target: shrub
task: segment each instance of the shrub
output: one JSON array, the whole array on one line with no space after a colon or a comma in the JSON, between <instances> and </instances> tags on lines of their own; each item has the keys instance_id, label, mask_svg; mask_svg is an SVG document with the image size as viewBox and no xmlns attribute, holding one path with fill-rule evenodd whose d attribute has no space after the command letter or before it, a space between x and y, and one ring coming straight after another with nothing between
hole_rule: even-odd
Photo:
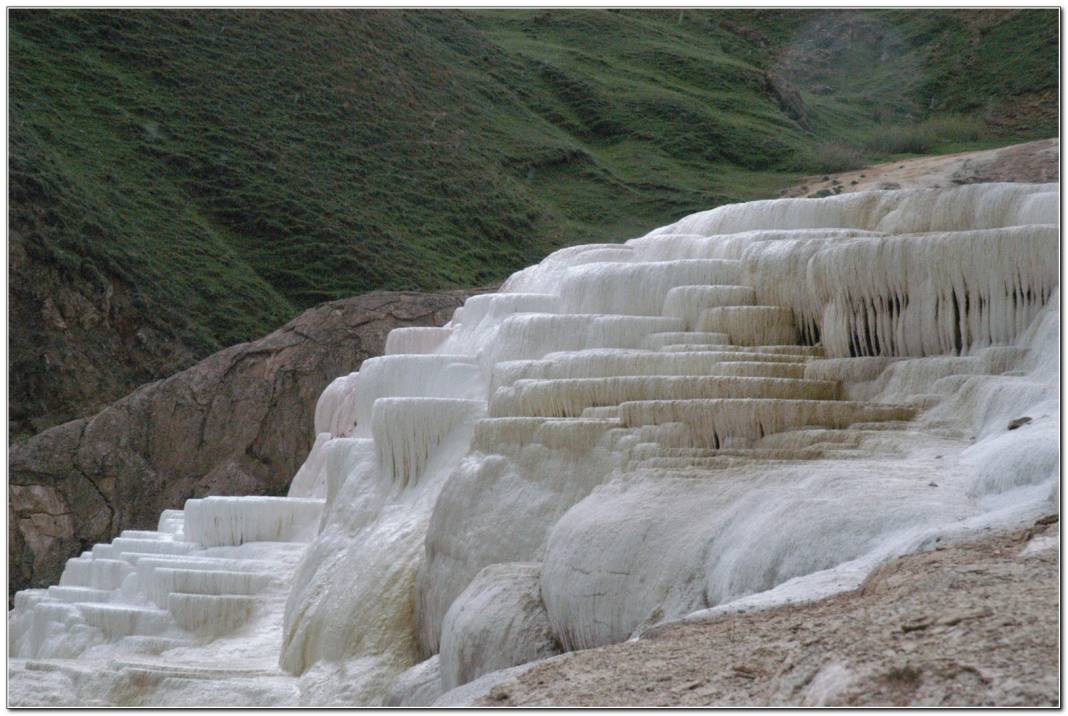
<instances>
[{"instance_id":1,"label":"shrub","mask_svg":"<svg viewBox=\"0 0 1068 716\"><path fill-rule=\"evenodd\" d=\"M951 115L947 114L926 120L923 124L934 137L937 142L944 143L952 143L970 141L974 141L982 137L987 131L986 123L979 117L972 115Z\"/></svg>"},{"instance_id":2,"label":"shrub","mask_svg":"<svg viewBox=\"0 0 1068 716\"><path fill-rule=\"evenodd\" d=\"M928 151L931 145L931 138L921 125L911 126L892 126L878 128L875 132L865 143L865 147L870 151L883 154L922 153Z\"/></svg>"},{"instance_id":3,"label":"shrub","mask_svg":"<svg viewBox=\"0 0 1068 716\"><path fill-rule=\"evenodd\" d=\"M900 125L876 128L864 144L865 148L872 152L883 154L924 153L930 151L935 144L956 143L976 140L984 134L985 124L980 118L966 115L943 115L910 125Z\"/></svg>"},{"instance_id":4,"label":"shrub","mask_svg":"<svg viewBox=\"0 0 1068 716\"><path fill-rule=\"evenodd\" d=\"M867 164L864 154L858 147L841 141L827 141L813 146L808 168L814 172L834 173L861 168Z\"/></svg>"}]
</instances>

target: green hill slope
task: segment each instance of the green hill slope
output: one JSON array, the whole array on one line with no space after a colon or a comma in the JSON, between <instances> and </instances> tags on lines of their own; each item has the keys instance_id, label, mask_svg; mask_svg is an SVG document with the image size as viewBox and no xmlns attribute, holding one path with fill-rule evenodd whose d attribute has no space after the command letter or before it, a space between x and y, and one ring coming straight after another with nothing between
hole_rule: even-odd
<instances>
[{"instance_id":1,"label":"green hill slope","mask_svg":"<svg viewBox=\"0 0 1068 716\"><path fill-rule=\"evenodd\" d=\"M1057 134L1057 11L828 12L742 11L12 11L10 17L11 428L24 433L82 414L222 346L260 336L312 304L373 289L439 288L490 284L564 244L625 239L690 212L733 201L772 196L798 176L901 152L958 149Z\"/></svg>"}]
</instances>

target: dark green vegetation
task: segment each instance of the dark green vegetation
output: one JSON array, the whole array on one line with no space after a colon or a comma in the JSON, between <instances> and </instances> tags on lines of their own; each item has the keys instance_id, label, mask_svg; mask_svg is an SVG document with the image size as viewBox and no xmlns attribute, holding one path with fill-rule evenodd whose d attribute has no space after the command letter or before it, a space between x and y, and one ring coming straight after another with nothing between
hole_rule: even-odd
<instances>
[{"instance_id":1,"label":"dark green vegetation","mask_svg":"<svg viewBox=\"0 0 1068 716\"><path fill-rule=\"evenodd\" d=\"M772 196L800 175L901 152L956 150L1056 134L1058 11L418 11L12 11L10 16L10 236L29 258L98 296L120 286L134 306L123 326L142 322L198 355L260 335L312 304L373 289L436 288L489 284L567 243L625 240L687 213L727 202ZM30 334L12 369L34 370L32 325L11 327ZM885 139L941 117L941 130L893 143Z\"/></svg>"}]
</instances>

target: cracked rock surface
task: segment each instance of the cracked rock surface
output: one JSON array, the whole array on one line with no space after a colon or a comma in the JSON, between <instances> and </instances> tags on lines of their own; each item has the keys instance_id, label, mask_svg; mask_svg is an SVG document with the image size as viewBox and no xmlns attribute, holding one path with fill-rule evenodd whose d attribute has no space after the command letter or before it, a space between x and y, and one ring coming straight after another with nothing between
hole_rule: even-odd
<instances>
[{"instance_id":1,"label":"cracked rock surface","mask_svg":"<svg viewBox=\"0 0 1068 716\"><path fill-rule=\"evenodd\" d=\"M646 633L641 639L553 658L493 687L476 705L489 706L927 706L1057 706L1059 701L1058 600L1059 530L1053 515L1030 528L899 558L878 568L858 590L813 603L722 616L703 622L665 624Z\"/></svg>"},{"instance_id":2,"label":"cracked rock surface","mask_svg":"<svg viewBox=\"0 0 1068 716\"><path fill-rule=\"evenodd\" d=\"M382 354L387 333L396 326L441 326L472 291L375 292L314 307L263 339L227 348L168 378L145 385L93 416L63 423L11 447L9 455L9 596L20 589L57 583L65 561L96 543L109 541L123 529L154 529L162 509L181 508L186 499L208 495L282 495L313 442L313 413L318 396L333 378L357 370L364 359Z\"/></svg>"}]
</instances>

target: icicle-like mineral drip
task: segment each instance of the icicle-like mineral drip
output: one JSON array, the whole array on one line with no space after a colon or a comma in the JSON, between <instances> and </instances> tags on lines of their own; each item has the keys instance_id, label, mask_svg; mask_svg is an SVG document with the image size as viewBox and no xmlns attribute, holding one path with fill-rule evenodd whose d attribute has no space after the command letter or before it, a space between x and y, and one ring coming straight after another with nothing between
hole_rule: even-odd
<instances>
[{"instance_id":1,"label":"icicle-like mineral drip","mask_svg":"<svg viewBox=\"0 0 1068 716\"><path fill-rule=\"evenodd\" d=\"M356 402L355 395L358 382L358 371L333 380L319 397L316 406L314 422L314 429L316 436L323 434L340 437L348 434L354 429L356 422Z\"/></svg>"},{"instance_id":2,"label":"icicle-like mineral drip","mask_svg":"<svg viewBox=\"0 0 1068 716\"><path fill-rule=\"evenodd\" d=\"M370 437L373 405L378 399L386 397L426 397L468 399L481 399L484 391L481 373L474 359L464 355L436 354L432 355L406 355L386 356L369 359L362 364L355 390L356 437Z\"/></svg>"},{"instance_id":3,"label":"icicle-like mineral drip","mask_svg":"<svg viewBox=\"0 0 1068 716\"><path fill-rule=\"evenodd\" d=\"M497 332L503 320L513 314L538 313L545 313L549 314L558 312L560 302L558 296L552 294L532 293L497 293L474 296L465 302L462 315L452 322L452 335L440 347L438 352L477 355L486 346L495 342Z\"/></svg>"},{"instance_id":4,"label":"icicle-like mineral drip","mask_svg":"<svg viewBox=\"0 0 1068 716\"><path fill-rule=\"evenodd\" d=\"M563 309L569 313L615 314L657 316L661 314L664 299L669 290L678 286L701 284L738 284L742 278L742 268L739 262L726 260L682 260L644 263L598 263L572 268L565 272L559 288Z\"/></svg>"},{"instance_id":5,"label":"icicle-like mineral drip","mask_svg":"<svg viewBox=\"0 0 1068 716\"><path fill-rule=\"evenodd\" d=\"M472 421L485 414L484 401L431 398L380 398L373 404L372 433L378 457L379 471L382 479L389 481L400 490L416 485L434 450L454 427L466 421Z\"/></svg>"},{"instance_id":6,"label":"icicle-like mineral drip","mask_svg":"<svg viewBox=\"0 0 1068 716\"><path fill-rule=\"evenodd\" d=\"M824 343L830 353L841 356L862 355L911 356L964 354L975 349L1012 342L1034 319L1058 285L1059 234L1056 226L1034 225L995 229L840 241L813 255L808 264L808 282L814 294L823 305L834 308L823 316ZM799 310L812 310L807 304Z\"/></svg>"},{"instance_id":7,"label":"icicle-like mineral drip","mask_svg":"<svg viewBox=\"0 0 1068 716\"><path fill-rule=\"evenodd\" d=\"M324 468L325 446L333 437L330 433L324 432L317 435L307 458L292 480L287 496L292 497L324 498L326 493L326 482L323 472Z\"/></svg>"},{"instance_id":8,"label":"icicle-like mineral drip","mask_svg":"<svg viewBox=\"0 0 1068 716\"><path fill-rule=\"evenodd\" d=\"M185 532L188 539L206 546L241 545L250 542L278 542L303 540L316 530L324 503L323 499L303 498L242 497L216 497L187 500L185 510Z\"/></svg>"}]
</instances>

